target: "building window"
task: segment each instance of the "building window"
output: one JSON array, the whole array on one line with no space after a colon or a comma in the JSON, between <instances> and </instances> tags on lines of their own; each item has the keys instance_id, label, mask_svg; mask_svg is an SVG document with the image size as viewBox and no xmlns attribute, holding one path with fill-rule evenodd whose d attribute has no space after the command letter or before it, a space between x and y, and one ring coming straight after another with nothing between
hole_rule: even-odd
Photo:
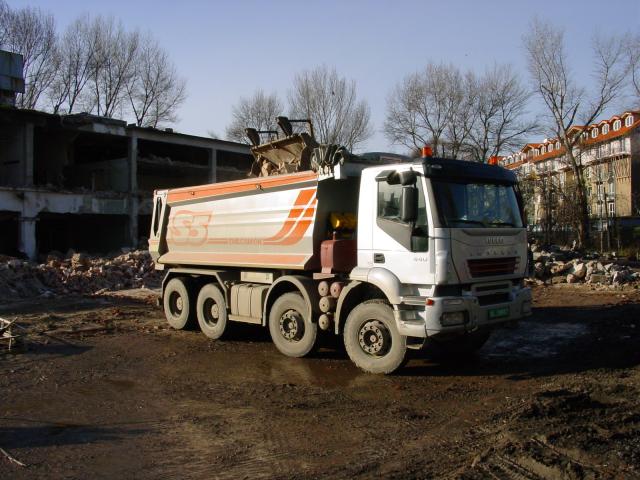
<instances>
[{"instance_id":1,"label":"building window","mask_svg":"<svg viewBox=\"0 0 640 480\"><path fill-rule=\"evenodd\" d=\"M547 147L543 146L541 148L541 153L544 154L546 153L546 148Z\"/></svg>"},{"instance_id":2,"label":"building window","mask_svg":"<svg viewBox=\"0 0 640 480\"><path fill-rule=\"evenodd\" d=\"M615 194L615 182L613 181L609 181L608 186L608 194L612 196L616 195Z\"/></svg>"},{"instance_id":3,"label":"building window","mask_svg":"<svg viewBox=\"0 0 640 480\"><path fill-rule=\"evenodd\" d=\"M609 202L608 205L608 211L609 217L615 217L615 202Z\"/></svg>"},{"instance_id":4,"label":"building window","mask_svg":"<svg viewBox=\"0 0 640 480\"><path fill-rule=\"evenodd\" d=\"M596 138L598 134L598 128L593 128L591 131L591 138Z\"/></svg>"},{"instance_id":5,"label":"building window","mask_svg":"<svg viewBox=\"0 0 640 480\"><path fill-rule=\"evenodd\" d=\"M610 125L606 124L602 126L602 134L605 135L609 132L609 126Z\"/></svg>"},{"instance_id":6,"label":"building window","mask_svg":"<svg viewBox=\"0 0 640 480\"><path fill-rule=\"evenodd\" d=\"M558 140L555 145L555 147L556 149L560 149L560 143Z\"/></svg>"},{"instance_id":7,"label":"building window","mask_svg":"<svg viewBox=\"0 0 640 480\"><path fill-rule=\"evenodd\" d=\"M625 125L626 127L630 127L633 123L633 115L629 115L625 120Z\"/></svg>"},{"instance_id":8,"label":"building window","mask_svg":"<svg viewBox=\"0 0 640 480\"><path fill-rule=\"evenodd\" d=\"M534 155L537 156L541 153L540 152L539 149L535 149L534 151Z\"/></svg>"},{"instance_id":9,"label":"building window","mask_svg":"<svg viewBox=\"0 0 640 480\"><path fill-rule=\"evenodd\" d=\"M548 148L548 151L551 152L552 152L554 148L553 144L550 144Z\"/></svg>"}]
</instances>

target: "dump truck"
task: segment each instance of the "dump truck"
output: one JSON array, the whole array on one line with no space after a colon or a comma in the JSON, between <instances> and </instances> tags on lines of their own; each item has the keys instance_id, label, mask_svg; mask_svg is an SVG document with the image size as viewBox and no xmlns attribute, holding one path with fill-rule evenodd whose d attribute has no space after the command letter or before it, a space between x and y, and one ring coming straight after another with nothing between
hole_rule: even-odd
<instances>
[{"instance_id":1,"label":"dump truck","mask_svg":"<svg viewBox=\"0 0 640 480\"><path fill-rule=\"evenodd\" d=\"M341 335L349 358L363 371L388 374L403 366L409 351L433 348L450 356L465 355L481 347L493 329L531 314L531 290L524 285L528 250L522 203L514 173L499 166L430 156L428 149L417 159L388 154L355 156L342 148L318 144L312 137L286 131L287 136L251 147L256 161L253 177L241 180L155 191L149 248L158 269L165 271L161 300L168 323L175 329L197 327L211 339L221 338L230 322L243 322L268 328L275 347L286 356L304 357L315 349L320 335Z\"/></svg>"}]
</instances>

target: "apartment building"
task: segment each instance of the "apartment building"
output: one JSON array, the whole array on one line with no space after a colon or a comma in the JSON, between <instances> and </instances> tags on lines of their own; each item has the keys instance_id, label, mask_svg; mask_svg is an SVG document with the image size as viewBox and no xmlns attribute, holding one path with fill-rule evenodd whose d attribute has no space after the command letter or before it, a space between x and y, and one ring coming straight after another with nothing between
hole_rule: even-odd
<instances>
[{"instance_id":1,"label":"apartment building","mask_svg":"<svg viewBox=\"0 0 640 480\"><path fill-rule=\"evenodd\" d=\"M597 229L608 229L615 222L617 227L631 227L640 225L640 128L640 111L628 111L588 126L574 126L568 134L582 137L573 151L581 166L587 189L589 211L592 218L592 226ZM539 225L545 215L545 204L555 209L562 201L571 201L570 195L561 195L569 192L574 176L565 151L557 137L537 143L528 143L519 151L500 159L501 165L516 172L523 181L530 180L535 187L532 210L528 217L534 228Z\"/></svg>"}]
</instances>

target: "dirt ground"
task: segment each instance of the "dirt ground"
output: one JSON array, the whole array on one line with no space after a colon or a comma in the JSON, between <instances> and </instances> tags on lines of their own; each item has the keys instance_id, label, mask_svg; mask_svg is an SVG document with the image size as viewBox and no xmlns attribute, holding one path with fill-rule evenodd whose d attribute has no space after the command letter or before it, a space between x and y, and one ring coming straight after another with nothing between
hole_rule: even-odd
<instances>
[{"instance_id":1,"label":"dirt ground","mask_svg":"<svg viewBox=\"0 0 640 480\"><path fill-rule=\"evenodd\" d=\"M237 325L226 340L212 341L197 332L179 332L168 329L150 291L139 290L109 297L40 299L0 305L0 317L16 318L33 332L48 330L71 345L40 335L31 335L25 352L0 355L0 448L28 466L17 466L0 453L0 478L14 479L161 478L199 479L310 478L570 478L640 478L640 293L636 290L594 292L581 285L535 288L535 314L515 328L498 330L475 358L465 362L443 365L418 354L397 376L377 376L361 373L351 364L343 350L330 343L312 358L294 359L281 356L260 327Z\"/></svg>"}]
</instances>

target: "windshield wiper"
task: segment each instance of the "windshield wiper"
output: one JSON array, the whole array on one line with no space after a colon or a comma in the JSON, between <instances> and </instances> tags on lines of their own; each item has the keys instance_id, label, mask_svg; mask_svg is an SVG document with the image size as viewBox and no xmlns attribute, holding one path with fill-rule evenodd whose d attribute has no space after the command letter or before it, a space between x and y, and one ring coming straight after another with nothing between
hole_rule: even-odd
<instances>
[{"instance_id":1,"label":"windshield wiper","mask_svg":"<svg viewBox=\"0 0 640 480\"><path fill-rule=\"evenodd\" d=\"M494 222L488 222L489 225L501 226L516 227L516 225L515 224L511 222L506 222L496 221Z\"/></svg>"},{"instance_id":2,"label":"windshield wiper","mask_svg":"<svg viewBox=\"0 0 640 480\"><path fill-rule=\"evenodd\" d=\"M458 219L448 219L449 222L465 223L470 224L480 225L484 227L487 225L483 222L478 220Z\"/></svg>"}]
</instances>

